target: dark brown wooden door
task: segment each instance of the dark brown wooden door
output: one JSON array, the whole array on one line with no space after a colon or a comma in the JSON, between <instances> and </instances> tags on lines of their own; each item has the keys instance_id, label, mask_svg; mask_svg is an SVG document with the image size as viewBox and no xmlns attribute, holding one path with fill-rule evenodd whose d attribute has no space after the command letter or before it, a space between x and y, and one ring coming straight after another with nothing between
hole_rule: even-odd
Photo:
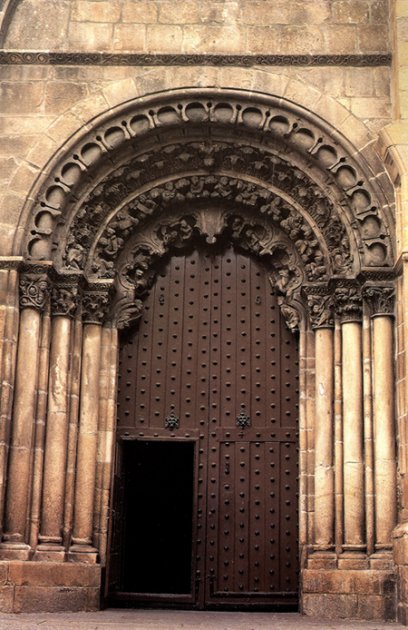
<instances>
[{"instance_id":1,"label":"dark brown wooden door","mask_svg":"<svg viewBox=\"0 0 408 630\"><path fill-rule=\"evenodd\" d=\"M128 441L190 441L195 445L195 467L186 483L193 486L191 584L189 593L131 594L116 586L122 598L187 603L200 607L229 606L277 606L296 602L298 585L297 536L298 351L296 337L285 327L267 272L261 263L229 248L221 252L199 249L187 255L172 257L161 271L146 303L144 315L138 328L122 338L120 359L118 445ZM126 549L122 549L122 564L126 562Z\"/></svg>"}]
</instances>

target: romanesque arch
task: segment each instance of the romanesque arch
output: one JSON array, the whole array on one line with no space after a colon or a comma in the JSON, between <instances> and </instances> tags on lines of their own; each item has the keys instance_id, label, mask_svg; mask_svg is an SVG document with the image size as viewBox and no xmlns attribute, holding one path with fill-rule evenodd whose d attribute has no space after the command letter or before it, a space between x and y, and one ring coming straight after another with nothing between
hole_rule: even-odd
<instances>
[{"instance_id":1,"label":"romanesque arch","mask_svg":"<svg viewBox=\"0 0 408 630\"><path fill-rule=\"evenodd\" d=\"M377 162L372 147L358 154L347 140L317 116L281 98L236 90L186 89L127 102L96 120L49 164L37 186L14 245L19 277L20 295L20 326L9 456L3 458L2 471L9 470L1 557L86 562L105 561L114 428L117 331L137 321L153 279L153 262L196 237L211 243L224 236L239 247L268 261L272 283L278 292L282 312L290 328L300 330L301 366L301 501L300 534L305 594L314 569L380 569L384 581L389 573L392 530L396 523L395 438L392 381L393 364L394 232L391 189L385 173L373 167ZM31 371L24 363L28 352L34 359Z\"/></svg>"}]
</instances>

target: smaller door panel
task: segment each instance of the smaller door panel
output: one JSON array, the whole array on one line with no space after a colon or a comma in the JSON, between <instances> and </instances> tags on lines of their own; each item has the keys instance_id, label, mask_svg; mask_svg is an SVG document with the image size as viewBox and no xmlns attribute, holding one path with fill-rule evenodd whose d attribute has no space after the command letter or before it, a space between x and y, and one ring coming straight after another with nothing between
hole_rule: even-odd
<instances>
[{"instance_id":1,"label":"smaller door panel","mask_svg":"<svg viewBox=\"0 0 408 630\"><path fill-rule=\"evenodd\" d=\"M296 444L294 432L286 437L281 433L282 441L271 441L265 438L264 433L251 431L245 436L233 430L217 432L218 442L210 457L210 469L208 511L208 583L206 599L206 605L226 605L235 602L250 605L265 605L271 598L276 604L296 602L297 596L297 558L296 503L296 481L288 475L280 478L279 470L289 470L290 458L296 457Z\"/></svg>"}]
</instances>

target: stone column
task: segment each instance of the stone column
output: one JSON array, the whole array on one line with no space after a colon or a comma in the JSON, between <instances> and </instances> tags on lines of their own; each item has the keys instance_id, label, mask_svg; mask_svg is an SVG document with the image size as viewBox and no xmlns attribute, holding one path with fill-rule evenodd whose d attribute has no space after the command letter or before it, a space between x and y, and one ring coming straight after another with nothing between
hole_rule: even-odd
<instances>
[{"instance_id":1,"label":"stone column","mask_svg":"<svg viewBox=\"0 0 408 630\"><path fill-rule=\"evenodd\" d=\"M343 395L343 463L344 485L344 551L359 552L365 551L364 490L363 418L363 377L362 354L362 300L360 288L355 286L347 286L336 289L335 295L337 311L340 317L342 342L342 373Z\"/></svg>"},{"instance_id":2,"label":"stone column","mask_svg":"<svg viewBox=\"0 0 408 630\"><path fill-rule=\"evenodd\" d=\"M14 380L16 363L19 317L19 289L18 268L21 262L20 258L0 258L0 297L1 301L0 314L0 325L2 334L0 368L1 372L0 387L0 510L4 519L4 507L7 476L7 468L10 434L10 425L14 387ZM3 530L3 519L0 524Z\"/></svg>"},{"instance_id":3,"label":"stone column","mask_svg":"<svg viewBox=\"0 0 408 630\"><path fill-rule=\"evenodd\" d=\"M72 531L73 521L74 502L75 476L79 412L79 401L81 372L82 350L82 318L77 316L73 322L71 367L70 374L70 402L68 438L67 459L67 466L65 492L65 502L63 536L65 546L69 543Z\"/></svg>"},{"instance_id":4,"label":"stone column","mask_svg":"<svg viewBox=\"0 0 408 630\"><path fill-rule=\"evenodd\" d=\"M56 285L52 291L52 326L49 373L49 388L46 431L41 523L39 540L40 544L37 549L36 559L44 561L63 561L65 557L62 535L66 472L68 424L69 416L69 375L71 344L71 318L75 314L77 295L78 291L76 286L70 283Z\"/></svg>"},{"instance_id":5,"label":"stone column","mask_svg":"<svg viewBox=\"0 0 408 630\"><path fill-rule=\"evenodd\" d=\"M333 459L334 437L333 413L334 409L334 362L332 300L331 296L319 295L308 295L308 302L311 322L315 337L315 465L314 469L315 487L315 549L319 551L332 551L334 542L334 463Z\"/></svg>"},{"instance_id":6,"label":"stone column","mask_svg":"<svg viewBox=\"0 0 408 630\"><path fill-rule=\"evenodd\" d=\"M100 377L101 382L100 397L100 421L98 441L97 464L97 505L95 513L95 535L101 563L106 565L108 524L108 513L110 493L110 488L112 476L113 450L115 432L118 348L118 332L115 327L103 326L102 333L101 368Z\"/></svg>"},{"instance_id":7,"label":"stone column","mask_svg":"<svg viewBox=\"0 0 408 630\"><path fill-rule=\"evenodd\" d=\"M49 368L49 356L51 332L50 314L48 308L42 318L42 327L39 356L38 369L39 374L38 383L35 441L33 447L32 485L29 544L33 550L37 546L40 528L42 484L43 476L44 449L47 411Z\"/></svg>"},{"instance_id":8,"label":"stone column","mask_svg":"<svg viewBox=\"0 0 408 630\"><path fill-rule=\"evenodd\" d=\"M397 518L396 474L395 451L394 394L394 355L393 332L394 287L365 287L365 298L370 303L373 329L373 403L374 449L375 508L375 551L388 551L392 549L391 540L392 531L396 524Z\"/></svg>"},{"instance_id":9,"label":"stone column","mask_svg":"<svg viewBox=\"0 0 408 630\"><path fill-rule=\"evenodd\" d=\"M92 563L97 561L97 550L93 543L93 531L96 467L97 447L98 439L100 368L102 329L102 324L108 299L107 291L87 291L83 297L83 336L79 423L75 491L74 518L72 542L69 557L70 561Z\"/></svg>"},{"instance_id":10,"label":"stone column","mask_svg":"<svg viewBox=\"0 0 408 630\"><path fill-rule=\"evenodd\" d=\"M30 548L28 544L28 509L31 488L32 446L35 426L38 368L39 348L41 325L41 313L47 303L49 292L49 285L46 273L24 273L20 279L20 307L21 311L16 370L14 404L8 472L8 483L6 499L4 533L0 553L1 558L28 559Z\"/></svg>"}]
</instances>

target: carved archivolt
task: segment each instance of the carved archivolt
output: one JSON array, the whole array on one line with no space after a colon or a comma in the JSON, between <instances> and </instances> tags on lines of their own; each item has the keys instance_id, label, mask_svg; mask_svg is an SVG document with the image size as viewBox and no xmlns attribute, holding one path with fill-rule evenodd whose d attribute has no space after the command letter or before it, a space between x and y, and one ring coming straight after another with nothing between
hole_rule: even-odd
<instances>
[{"instance_id":1,"label":"carved archivolt","mask_svg":"<svg viewBox=\"0 0 408 630\"><path fill-rule=\"evenodd\" d=\"M161 95L120 107L72 146L42 185L26 232L26 261L51 261L60 277L83 277L85 292L81 301L84 321L98 323L108 316L119 328L136 320L142 311L144 295L154 281L156 264L165 255L199 241L214 245L224 239L266 261L289 326L295 329L306 311L314 327L332 325L334 310L343 320L361 317L361 288L372 273L380 282L391 272L393 257L392 220L387 204L384 174L373 175L361 155L356 157L346 141L309 112L278 98L228 90L188 90ZM69 315L75 312L73 294L62 286L52 292L53 309Z\"/></svg>"}]
</instances>

